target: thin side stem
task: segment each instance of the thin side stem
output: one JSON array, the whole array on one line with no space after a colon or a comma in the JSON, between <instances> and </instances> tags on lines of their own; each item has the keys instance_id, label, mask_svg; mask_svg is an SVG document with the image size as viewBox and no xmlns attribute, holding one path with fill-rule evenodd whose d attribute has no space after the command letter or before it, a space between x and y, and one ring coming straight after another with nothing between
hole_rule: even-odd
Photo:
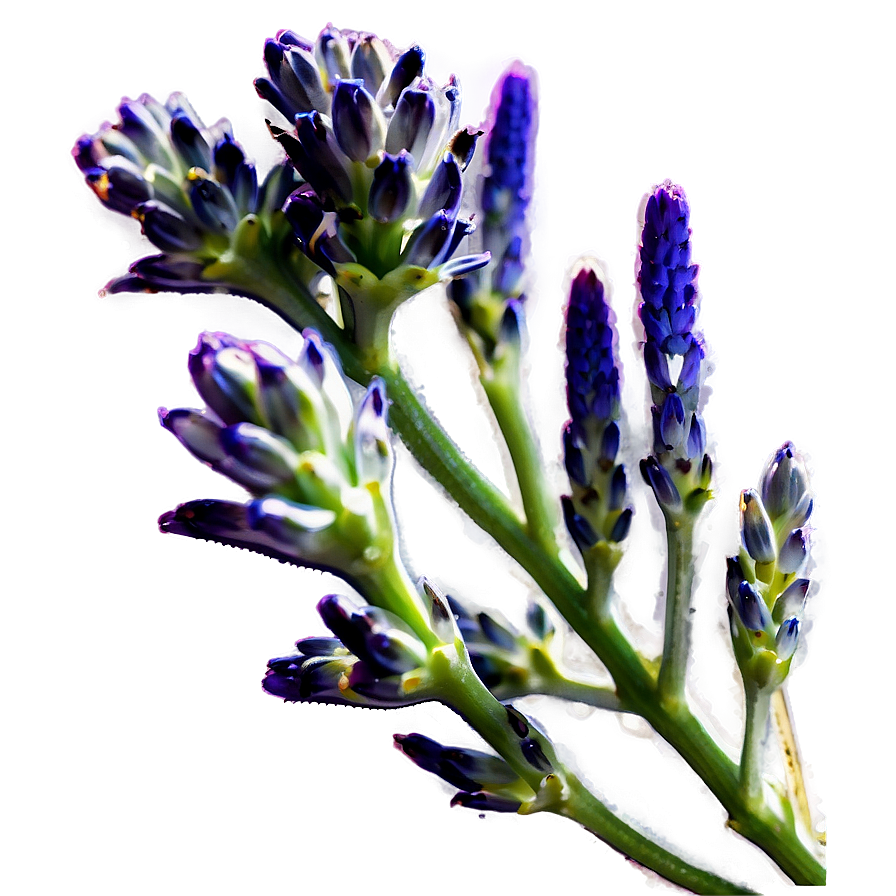
<instances>
[{"instance_id":1,"label":"thin side stem","mask_svg":"<svg viewBox=\"0 0 896 896\"><path fill-rule=\"evenodd\" d=\"M556 555L558 551L555 530L557 520L556 503L544 475L544 463L520 398L519 383L511 381L511 377L506 373L480 377L485 392L508 448L519 487L524 510L527 531L546 553Z\"/></svg>"},{"instance_id":2,"label":"thin side stem","mask_svg":"<svg viewBox=\"0 0 896 896\"><path fill-rule=\"evenodd\" d=\"M684 701L687 664L690 652L691 628L691 604L694 576L693 548L694 530L694 520L686 517L666 517L667 555L667 583L665 599L665 620L663 656L658 681L659 693L662 700L679 702Z\"/></svg>"},{"instance_id":3,"label":"thin side stem","mask_svg":"<svg viewBox=\"0 0 896 896\"><path fill-rule=\"evenodd\" d=\"M740 768L742 792L747 805L751 807L759 807L763 805L762 788L765 748L770 712L770 703L771 695L765 690L746 684L746 717L744 737Z\"/></svg>"},{"instance_id":4,"label":"thin side stem","mask_svg":"<svg viewBox=\"0 0 896 896\"><path fill-rule=\"evenodd\" d=\"M616 850L674 883L700 894L745 894L753 891L692 865L660 846L620 819L587 789L578 778L561 766L554 764L554 772L546 776L544 770L535 767L524 758L520 737L508 724L506 708L486 689L463 656L441 665L441 678L450 695L448 702L511 766L529 785L536 794L536 805L543 800L543 809L574 820ZM530 728L530 736L540 741L546 754L553 754L552 746L537 732Z\"/></svg>"}]
</instances>

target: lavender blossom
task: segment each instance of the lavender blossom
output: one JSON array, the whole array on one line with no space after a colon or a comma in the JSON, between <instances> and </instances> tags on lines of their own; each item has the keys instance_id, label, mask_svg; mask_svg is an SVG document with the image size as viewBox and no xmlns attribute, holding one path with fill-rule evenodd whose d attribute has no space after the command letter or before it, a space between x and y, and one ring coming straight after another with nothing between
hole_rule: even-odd
<instances>
[{"instance_id":1,"label":"lavender blossom","mask_svg":"<svg viewBox=\"0 0 896 896\"><path fill-rule=\"evenodd\" d=\"M537 118L536 79L532 69L515 61L500 78L493 91L486 125L485 172L479 182L479 204L482 214L482 224L477 236L482 248L491 254L492 262L488 268L449 284L449 296L459 311L465 332L477 354L490 359L501 340L503 319L508 302L522 300L525 286L525 262L529 247L528 207L531 195Z\"/></svg>"},{"instance_id":2,"label":"lavender blossom","mask_svg":"<svg viewBox=\"0 0 896 896\"><path fill-rule=\"evenodd\" d=\"M204 409L160 409L160 421L194 456L247 489L253 498L246 506L229 502L190 502L160 518L161 530L243 547L295 563L335 571L354 581L392 552L393 533L382 491L390 473L391 457L385 420L386 404L382 383L375 378L355 410L334 354L315 332L306 330L299 360L293 361L267 343L242 341L226 334L204 333L190 356L189 367L195 386L208 406Z\"/></svg>"},{"instance_id":3,"label":"lavender blossom","mask_svg":"<svg viewBox=\"0 0 896 896\"><path fill-rule=\"evenodd\" d=\"M762 476L759 490L747 489L741 495L740 508L741 552L728 560L727 589L729 600L729 615L736 659L744 677L760 688L774 689L783 682L798 644L801 622L810 582L808 578L798 576L808 560L808 535L806 524L813 508L805 464L790 442L786 442L771 458Z\"/></svg>"},{"instance_id":4,"label":"lavender blossom","mask_svg":"<svg viewBox=\"0 0 896 896\"><path fill-rule=\"evenodd\" d=\"M572 493L562 498L566 526L584 557L599 543L620 543L628 533L633 511L627 503L627 479L624 465L616 463L620 442L620 370L615 354L616 335L615 318L607 300L605 284L599 271L586 262L572 280L566 318L566 389L570 418L563 431L564 459Z\"/></svg>"},{"instance_id":5,"label":"lavender blossom","mask_svg":"<svg viewBox=\"0 0 896 896\"><path fill-rule=\"evenodd\" d=\"M255 167L233 137L231 125L225 118L206 128L183 94L175 93L163 105L146 93L136 100L124 99L118 108L119 122L105 125L95 134L80 137L72 153L89 186L106 208L140 221L144 235L164 253L138 260L126 275L110 282L106 288L111 293L142 291L209 292L231 291L247 294L243 286L228 282L217 262L238 243L253 242L252 229L276 227L278 213L288 195L300 184L291 165L276 165L260 185Z\"/></svg>"}]
</instances>

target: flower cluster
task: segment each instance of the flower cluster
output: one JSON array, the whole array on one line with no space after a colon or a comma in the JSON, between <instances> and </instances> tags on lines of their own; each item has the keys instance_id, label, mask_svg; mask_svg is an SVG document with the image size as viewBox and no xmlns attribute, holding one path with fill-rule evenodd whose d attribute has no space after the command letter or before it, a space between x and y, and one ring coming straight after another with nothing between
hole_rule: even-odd
<instances>
[{"instance_id":1,"label":"flower cluster","mask_svg":"<svg viewBox=\"0 0 896 896\"><path fill-rule=\"evenodd\" d=\"M473 749L444 746L424 735L414 733L393 735L396 748L421 768L439 777L460 791L451 800L451 806L461 806L479 811L518 812L525 802L533 798L534 792L501 757Z\"/></svg>"},{"instance_id":2,"label":"flower cluster","mask_svg":"<svg viewBox=\"0 0 896 896\"><path fill-rule=\"evenodd\" d=\"M526 215L531 195L537 120L536 80L533 70L516 61L502 76L494 88L486 126L485 172L479 183L478 198L483 221L476 236L482 248L491 254L492 264L476 274L455 280L449 284L449 296L458 309L464 330L478 356L490 360L502 339L502 330L517 326L524 287L524 263L528 250L529 236Z\"/></svg>"},{"instance_id":3,"label":"flower cluster","mask_svg":"<svg viewBox=\"0 0 896 896\"><path fill-rule=\"evenodd\" d=\"M653 490L664 512L676 514L685 506L698 509L705 501L711 475L711 462L706 452L706 429L700 411L700 391L704 374L704 351L701 335L695 331L697 308L697 266L691 263L689 207L683 190L667 181L655 189L647 199L640 251L639 289L642 300L638 311L645 331L644 357L652 398L653 454L641 463L642 476Z\"/></svg>"},{"instance_id":4,"label":"flower cluster","mask_svg":"<svg viewBox=\"0 0 896 896\"><path fill-rule=\"evenodd\" d=\"M437 86L424 72L425 53L417 45L400 54L374 35L329 27L312 43L287 30L265 44L265 61L270 77L256 80L257 93L272 103L295 127L290 131L269 123L269 128L309 187L293 195L285 209L303 252L334 277L350 298L342 313L360 344L367 337L365 318L380 312L389 316L398 302L436 281L476 269L488 261L487 254L449 261L465 236L473 231L472 222L460 217L464 171L476 146L473 133L459 129L461 94L453 75L444 87Z\"/></svg>"},{"instance_id":5,"label":"flower cluster","mask_svg":"<svg viewBox=\"0 0 896 896\"><path fill-rule=\"evenodd\" d=\"M164 105L144 93L138 100L123 100L118 109L119 122L105 125L95 134L80 137L72 153L88 184L106 208L138 219L147 238L164 253L138 260L127 275L112 281L107 288L111 292L143 291L210 292L228 288L226 272L217 261L235 247L258 240L260 227L269 239L280 221L278 214L288 195L301 184L289 164L276 165L260 185L255 167L233 137L231 125L225 118L207 128L182 94L174 93ZM289 234L284 225L280 239Z\"/></svg>"},{"instance_id":6,"label":"flower cluster","mask_svg":"<svg viewBox=\"0 0 896 896\"><path fill-rule=\"evenodd\" d=\"M314 331L305 331L302 351L295 362L267 343L243 341L222 333L203 333L188 362L193 382L208 408L160 410L160 422L196 457L246 488L254 498L247 504L211 500L189 502L160 517L161 530L247 548L302 565L337 571L351 581L380 565L393 551L393 530L382 487L390 474L391 457L385 420L386 400L382 383L375 379L355 411L337 359Z\"/></svg>"},{"instance_id":7,"label":"flower cluster","mask_svg":"<svg viewBox=\"0 0 896 896\"><path fill-rule=\"evenodd\" d=\"M314 702L383 708L399 707L433 699L433 694L424 683L428 650L400 618L386 610L371 606L359 606L344 596L328 595L318 603L318 612L335 637L312 637L297 641L295 654L270 660L263 686L266 692L290 702Z\"/></svg>"},{"instance_id":8,"label":"flower cluster","mask_svg":"<svg viewBox=\"0 0 896 896\"><path fill-rule=\"evenodd\" d=\"M745 681L763 689L775 689L784 681L797 646L804 605L810 582L799 574L806 564L808 550L807 525L813 506L805 464L790 442L786 442L775 454L764 472L759 490L749 489L742 493L740 504L742 548L739 555L728 559L727 584L731 630L736 658Z\"/></svg>"},{"instance_id":9,"label":"flower cluster","mask_svg":"<svg viewBox=\"0 0 896 896\"><path fill-rule=\"evenodd\" d=\"M616 462L620 443L620 374L615 352L616 336L614 315L608 304L607 290L598 268L585 263L573 278L566 316L566 390L570 418L563 431L564 460L573 494L562 497L565 523L579 550L586 556L596 545L621 542L629 531L633 510L627 503L627 479L624 465Z\"/></svg>"}]
</instances>

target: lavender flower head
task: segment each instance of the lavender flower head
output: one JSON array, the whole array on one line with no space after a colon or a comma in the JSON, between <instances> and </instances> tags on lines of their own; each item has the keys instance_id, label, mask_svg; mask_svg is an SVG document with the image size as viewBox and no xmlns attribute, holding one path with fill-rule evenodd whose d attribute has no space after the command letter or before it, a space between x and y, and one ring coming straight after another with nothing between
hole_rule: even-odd
<instances>
[{"instance_id":1,"label":"lavender flower head","mask_svg":"<svg viewBox=\"0 0 896 896\"><path fill-rule=\"evenodd\" d=\"M712 467L706 453L706 429L700 413L700 390L705 371L702 364L705 355L701 334L695 331L698 293L696 282L698 267L691 263L689 208L683 189L666 181L648 197L641 242L638 281L642 301L639 307L639 314L645 330L644 358L652 397L653 455L641 463L642 473L664 509L674 512L681 508L683 500L696 491L705 495Z\"/></svg>"},{"instance_id":2,"label":"lavender flower head","mask_svg":"<svg viewBox=\"0 0 896 896\"><path fill-rule=\"evenodd\" d=\"M566 388L570 419L563 431L564 460L573 494L562 498L566 526L584 557L597 543L620 543L628 533L633 512L627 505L627 480L624 465L616 463L620 440L620 372L615 350L617 339L614 316L607 300L607 290L600 271L586 262L573 278L566 318Z\"/></svg>"},{"instance_id":3,"label":"lavender flower head","mask_svg":"<svg viewBox=\"0 0 896 896\"><path fill-rule=\"evenodd\" d=\"M535 71L519 62L514 62L499 79L493 90L485 129L486 133L484 174L479 181L479 205L482 215L482 222L476 237L481 248L491 254L492 264L474 275L453 281L449 286L449 296L458 309L463 325L477 352L490 357L511 323L517 326L524 290L524 266L529 247L529 231L527 211L532 192L535 142L537 131L537 85ZM514 315L514 321L507 321L508 307Z\"/></svg>"}]
</instances>

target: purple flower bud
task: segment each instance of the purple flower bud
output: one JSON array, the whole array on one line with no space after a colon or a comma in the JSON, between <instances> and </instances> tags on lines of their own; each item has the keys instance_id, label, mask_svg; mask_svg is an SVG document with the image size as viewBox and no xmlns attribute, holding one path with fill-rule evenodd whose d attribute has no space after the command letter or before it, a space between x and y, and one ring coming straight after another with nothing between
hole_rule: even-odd
<instances>
[{"instance_id":1,"label":"purple flower bud","mask_svg":"<svg viewBox=\"0 0 896 896\"><path fill-rule=\"evenodd\" d=\"M418 226L411 236L402 254L402 263L408 265L418 265L426 268L430 267L450 243L454 230L454 220L445 210L441 210Z\"/></svg>"},{"instance_id":2,"label":"purple flower bud","mask_svg":"<svg viewBox=\"0 0 896 896\"><path fill-rule=\"evenodd\" d=\"M780 620L790 616L801 616L803 611L811 581L805 577L793 581L783 593L776 600L773 610L773 614L776 619Z\"/></svg>"},{"instance_id":3,"label":"purple flower bud","mask_svg":"<svg viewBox=\"0 0 896 896\"><path fill-rule=\"evenodd\" d=\"M608 504L608 508L615 511L621 509L625 500L627 491L627 480L624 466L620 464L613 471L610 481L610 487Z\"/></svg>"},{"instance_id":4,"label":"purple flower bud","mask_svg":"<svg viewBox=\"0 0 896 896\"><path fill-rule=\"evenodd\" d=\"M791 524L794 528L803 525L811 513L811 498L808 491L808 475L803 461L791 442L787 441L775 454L768 466L762 480L761 489L763 500L772 519L776 520L780 517L788 515L799 519Z\"/></svg>"},{"instance_id":5,"label":"purple flower bud","mask_svg":"<svg viewBox=\"0 0 896 896\"><path fill-rule=\"evenodd\" d=\"M139 205L136 210L144 233L148 239L165 252L184 253L197 250L203 246L203 236L199 229L187 221L173 209L160 202L150 200Z\"/></svg>"},{"instance_id":6,"label":"purple flower bud","mask_svg":"<svg viewBox=\"0 0 896 896\"><path fill-rule=\"evenodd\" d=\"M589 477L586 471L583 453L573 432L572 422L570 421L564 426L563 435L564 463L570 481L584 488L589 485Z\"/></svg>"},{"instance_id":7,"label":"purple flower bud","mask_svg":"<svg viewBox=\"0 0 896 896\"><path fill-rule=\"evenodd\" d=\"M189 178L190 186L189 194L193 209L200 221L213 232L229 234L236 226L241 216L233 197L230 191L208 176L196 175Z\"/></svg>"},{"instance_id":8,"label":"purple flower bud","mask_svg":"<svg viewBox=\"0 0 896 896\"><path fill-rule=\"evenodd\" d=\"M772 624L772 619L763 599L753 586L744 581L739 584L737 592L737 600L735 606L739 616L745 628L751 631L767 631Z\"/></svg>"},{"instance_id":9,"label":"purple flower bud","mask_svg":"<svg viewBox=\"0 0 896 896\"><path fill-rule=\"evenodd\" d=\"M685 437L685 412L680 398L677 394L673 393L667 396L661 410L659 426L663 444L662 449L668 451L675 451L680 448Z\"/></svg>"},{"instance_id":10,"label":"purple flower bud","mask_svg":"<svg viewBox=\"0 0 896 896\"><path fill-rule=\"evenodd\" d=\"M756 562L766 564L774 563L777 557L775 532L767 513L757 492L751 488L742 492L740 505L741 515L741 530L743 542L747 551Z\"/></svg>"},{"instance_id":11,"label":"purple flower bud","mask_svg":"<svg viewBox=\"0 0 896 896\"><path fill-rule=\"evenodd\" d=\"M596 544L600 539L589 522L576 511L572 499L568 496L562 496L561 499L564 521L569 532L579 550L584 553Z\"/></svg>"},{"instance_id":12,"label":"purple flower bud","mask_svg":"<svg viewBox=\"0 0 896 896\"><path fill-rule=\"evenodd\" d=\"M436 106L429 91L407 89L402 93L389 124L385 144L386 152L397 154L402 150L407 150L418 164L423 160L427 144L436 119Z\"/></svg>"},{"instance_id":13,"label":"purple flower bud","mask_svg":"<svg viewBox=\"0 0 896 896\"><path fill-rule=\"evenodd\" d=\"M390 75L383 96L386 104L395 107L402 92L414 82L422 74L425 61L425 54L421 47L415 45L398 57Z\"/></svg>"},{"instance_id":14,"label":"purple flower bud","mask_svg":"<svg viewBox=\"0 0 896 896\"><path fill-rule=\"evenodd\" d=\"M407 211L414 188L412 176L413 160L403 149L397 156L386 152L382 161L374 171L368 199L368 211L374 219L383 223L390 223L403 217Z\"/></svg>"},{"instance_id":15,"label":"purple flower bud","mask_svg":"<svg viewBox=\"0 0 896 896\"><path fill-rule=\"evenodd\" d=\"M640 461L640 468L644 481L650 486L662 508L673 511L678 511L683 507L681 496L668 471L660 464L656 458L651 456Z\"/></svg>"},{"instance_id":16,"label":"purple flower bud","mask_svg":"<svg viewBox=\"0 0 896 896\"><path fill-rule=\"evenodd\" d=\"M357 162L364 162L379 151L382 147L385 131L385 123L381 112L374 99L364 88L363 81L346 79L338 82L334 91L332 106L333 128L337 142L347 157Z\"/></svg>"},{"instance_id":17,"label":"purple flower bud","mask_svg":"<svg viewBox=\"0 0 896 896\"><path fill-rule=\"evenodd\" d=\"M358 36L358 41L353 48L350 62L352 78L363 80L365 88L370 94L375 96L392 66L392 57L387 47L381 39L372 34L363 34Z\"/></svg>"},{"instance_id":18,"label":"purple flower bud","mask_svg":"<svg viewBox=\"0 0 896 896\"><path fill-rule=\"evenodd\" d=\"M608 540L615 543L621 543L626 537L630 529L634 511L630 507L623 510L616 520L608 536Z\"/></svg>"},{"instance_id":19,"label":"purple flower bud","mask_svg":"<svg viewBox=\"0 0 896 896\"><path fill-rule=\"evenodd\" d=\"M203 136L201 128L186 113L178 112L172 118L170 127L172 144L183 162L186 168L198 167L207 172L211 170L212 164L211 148Z\"/></svg>"},{"instance_id":20,"label":"purple flower bud","mask_svg":"<svg viewBox=\"0 0 896 896\"><path fill-rule=\"evenodd\" d=\"M460 806L472 809L479 812L490 811L508 813L517 813L523 804L519 800L506 797L497 796L486 792L471 793L465 792L459 792L451 799L451 806Z\"/></svg>"},{"instance_id":21,"label":"purple flower bud","mask_svg":"<svg viewBox=\"0 0 896 896\"><path fill-rule=\"evenodd\" d=\"M460 207L462 192L462 183L461 172L457 162L453 155L446 153L436 168L420 202L418 214L421 218L430 218L442 209L452 218L456 217Z\"/></svg>"},{"instance_id":22,"label":"purple flower bud","mask_svg":"<svg viewBox=\"0 0 896 896\"><path fill-rule=\"evenodd\" d=\"M687 444L687 454L689 459L696 460L704 456L706 448L706 430L704 422L697 414L692 414L688 431Z\"/></svg>"},{"instance_id":23,"label":"purple flower bud","mask_svg":"<svg viewBox=\"0 0 896 896\"><path fill-rule=\"evenodd\" d=\"M795 616L785 620L777 632L776 641L776 652L780 661L787 661L792 657L797 647L800 627L800 621Z\"/></svg>"},{"instance_id":24,"label":"purple flower bud","mask_svg":"<svg viewBox=\"0 0 896 896\"><path fill-rule=\"evenodd\" d=\"M779 553L777 567L780 572L788 574L797 572L805 560L808 552L806 535L803 529L797 529L792 531L784 543Z\"/></svg>"}]
</instances>

